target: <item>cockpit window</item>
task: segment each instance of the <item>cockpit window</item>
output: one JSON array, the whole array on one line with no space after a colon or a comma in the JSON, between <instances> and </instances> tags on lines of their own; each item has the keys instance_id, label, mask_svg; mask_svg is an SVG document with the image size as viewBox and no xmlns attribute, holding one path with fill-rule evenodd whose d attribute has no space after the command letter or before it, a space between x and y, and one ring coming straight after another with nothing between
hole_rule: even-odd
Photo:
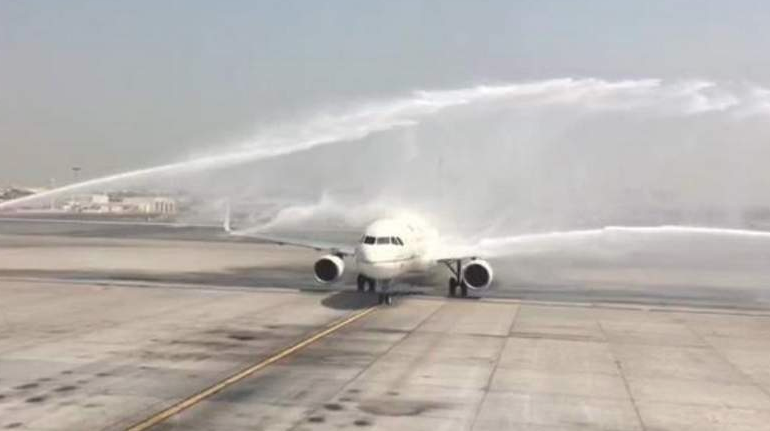
<instances>
[{"instance_id":1,"label":"cockpit window","mask_svg":"<svg viewBox=\"0 0 770 431\"><path fill-rule=\"evenodd\" d=\"M400 246L404 246L404 242L402 241L400 237L383 237L363 236L361 242L364 244L372 245L376 244L379 245L386 245L391 244Z\"/></svg>"}]
</instances>

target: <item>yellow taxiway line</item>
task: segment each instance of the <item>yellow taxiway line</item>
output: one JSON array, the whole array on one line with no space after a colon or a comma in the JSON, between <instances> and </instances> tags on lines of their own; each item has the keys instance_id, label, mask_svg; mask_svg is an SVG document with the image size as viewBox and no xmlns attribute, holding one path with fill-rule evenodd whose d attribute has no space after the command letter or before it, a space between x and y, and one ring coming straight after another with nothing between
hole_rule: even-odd
<instances>
[{"instance_id":1,"label":"yellow taxiway line","mask_svg":"<svg viewBox=\"0 0 770 431\"><path fill-rule=\"evenodd\" d=\"M293 345L258 363L254 364L219 382L157 413L126 429L126 431L146 431L175 415L189 408L236 383L252 375L258 371L282 359L287 357L353 322L362 318L374 311L378 307L374 306L346 318L333 324L322 331Z\"/></svg>"}]
</instances>

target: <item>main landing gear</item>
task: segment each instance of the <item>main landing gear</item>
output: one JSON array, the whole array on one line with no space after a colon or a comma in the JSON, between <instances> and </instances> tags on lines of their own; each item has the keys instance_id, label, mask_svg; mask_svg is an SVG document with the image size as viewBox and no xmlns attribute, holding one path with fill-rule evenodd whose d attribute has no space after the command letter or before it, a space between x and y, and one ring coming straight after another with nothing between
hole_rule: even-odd
<instances>
[{"instance_id":1,"label":"main landing gear","mask_svg":"<svg viewBox=\"0 0 770 431\"><path fill-rule=\"evenodd\" d=\"M375 293L377 282L373 279L360 274L357 278L357 291L361 293L367 291L370 293ZM383 280L381 284L381 292L378 293L378 304L384 304L390 306L393 302L391 293L389 292L390 288L390 280Z\"/></svg>"},{"instance_id":2,"label":"main landing gear","mask_svg":"<svg viewBox=\"0 0 770 431\"><path fill-rule=\"evenodd\" d=\"M448 297L454 297L458 296L458 286L459 288L459 296L463 298L468 297L468 285L462 278L462 261L459 259L452 261L447 261L443 262L452 273L454 277L450 277L448 284Z\"/></svg>"}]
</instances>

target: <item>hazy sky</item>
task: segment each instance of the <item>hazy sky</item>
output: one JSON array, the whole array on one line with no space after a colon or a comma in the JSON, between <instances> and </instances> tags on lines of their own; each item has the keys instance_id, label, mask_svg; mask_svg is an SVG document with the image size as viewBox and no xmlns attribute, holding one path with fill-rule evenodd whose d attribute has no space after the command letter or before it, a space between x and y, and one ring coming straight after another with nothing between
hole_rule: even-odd
<instances>
[{"instance_id":1,"label":"hazy sky","mask_svg":"<svg viewBox=\"0 0 770 431\"><path fill-rule=\"evenodd\" d=\"M26 1L0 0L0 183L40 184L55 176L60 183L71 181L71 166L82 166L85 178L176 160L194 149L232 141L249 135L257 126L348 101L398 95L417 89L452 88L478 84L562 77L709 79L770 85L770 59L766 51L770 5L767 1L680 0L638 1L607 0L585 1L332 1Z\"/></svg>"}]
</instances>

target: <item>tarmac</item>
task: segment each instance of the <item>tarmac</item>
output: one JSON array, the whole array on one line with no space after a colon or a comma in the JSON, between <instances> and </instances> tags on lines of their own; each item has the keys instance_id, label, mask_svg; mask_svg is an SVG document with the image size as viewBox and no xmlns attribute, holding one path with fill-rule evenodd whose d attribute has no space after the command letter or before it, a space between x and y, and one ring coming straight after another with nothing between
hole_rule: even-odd
<instances>
[{"instance_id":1,"label":"tarmac","mask_svg":"<svg viewBox=\"0 0 770 431\"><path fill-rule=\"evenodd\" d=\"M300 430L352 429L415 430L770 430L770 310L755 304L673 301L651 295L648 301L625 302L600 296L565 295L539 300L509 294L479 299L446 299L439 288L420 286L404 288L392 307L375 307L372 295L354 293L348 284L329 290L315 289L307 272L315 254L294 248L212 241L57 235L0 235L0 429L41 430Z\"/></svg>"}]
</instances>

